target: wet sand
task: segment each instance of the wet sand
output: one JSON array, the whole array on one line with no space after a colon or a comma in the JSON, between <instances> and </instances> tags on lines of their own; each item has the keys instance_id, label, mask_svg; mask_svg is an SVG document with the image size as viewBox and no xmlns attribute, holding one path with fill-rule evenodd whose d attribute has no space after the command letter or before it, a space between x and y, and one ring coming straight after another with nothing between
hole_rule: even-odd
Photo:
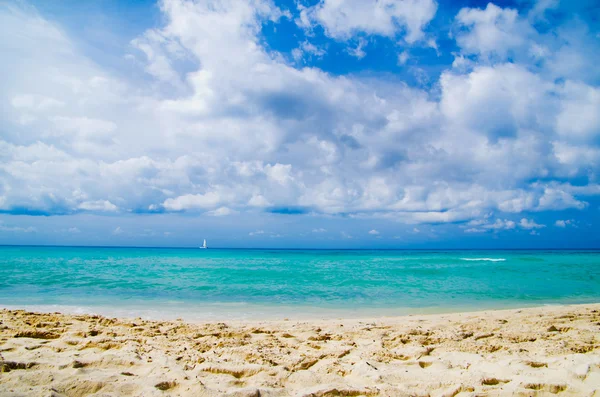
<instances>
[{"instance_id":1,"label":"wet sand","mask_svg":"<svg viewBox=\"0 0 600 397\"><path fill-rule=\"evenodd\" d=\"M0 310L0 396L376 396L545 396L600 396L600 304L592 304L464 313L382 318L359 320L264 321L190 324L182 321L148 321L140 319L118 319L87 315L42 314L15 310Z\"/></svg>"}]
</instances>

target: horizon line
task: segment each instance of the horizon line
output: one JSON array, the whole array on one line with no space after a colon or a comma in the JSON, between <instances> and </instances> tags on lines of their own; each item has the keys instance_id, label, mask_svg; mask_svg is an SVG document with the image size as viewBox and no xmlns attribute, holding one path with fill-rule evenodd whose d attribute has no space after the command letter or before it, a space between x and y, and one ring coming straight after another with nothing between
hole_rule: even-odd
<instances>
[{"instance_id":1,"label":"horizon line","mask_svg":"<svg viewBox=\"0 0 600 397\"><path fill-rule=\"evenodd\" d=\"M600 251L600 247L568 248L492 248L488 247L482 248L303 248L247 247L209 247L208 250L326 250L349 251L367 251L371 250L388 251L510 251L596 251ZM0 244L0 248L13 247L29 247L33 248L37 247L56 248L110 248L125 249L129 248L156 249L202 249L197 246L136 246L86 245L64 245L42 244Z\"/></svg>"}]
</instances>

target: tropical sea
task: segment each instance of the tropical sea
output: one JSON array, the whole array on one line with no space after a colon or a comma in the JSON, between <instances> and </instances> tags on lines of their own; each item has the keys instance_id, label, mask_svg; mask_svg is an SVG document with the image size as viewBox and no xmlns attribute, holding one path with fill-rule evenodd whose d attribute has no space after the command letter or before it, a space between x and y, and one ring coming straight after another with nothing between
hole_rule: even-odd
<instances>
[{"instance_id":1,"label":"tropical sea","mask_svg":"<svg viewBox=\"0 0 600 397\"><path fill-rule=\"evenodd\" d=\"M162 319L182 318L189 321L237 319L279 319L374 317L424 313L451 312L561 304L600 302L600 251L496 250L448 250L444 251L414 250L326 250L210 249L53 247L0 247L0 307L73 313L96 313L111 316Z\"/></svg>"}]
</instances>

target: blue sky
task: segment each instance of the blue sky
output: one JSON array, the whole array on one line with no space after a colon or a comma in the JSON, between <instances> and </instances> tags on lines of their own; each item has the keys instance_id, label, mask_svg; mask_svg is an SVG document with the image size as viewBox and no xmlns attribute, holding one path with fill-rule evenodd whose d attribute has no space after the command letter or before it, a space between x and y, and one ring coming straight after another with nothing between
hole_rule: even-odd
<instances>
[{"instance_id":1,"label":"blue sky","mask_svg":"<svg viewBox=\"0 0 600 397\"><path fill-rule=\"evenodd\" d=\"M240 0L86 1L8 1L0 4L0 49L5 56L0 67L0 244L195 246L205 237L213 247L458 248L600 247L597 229L600 207L600 67L600 8L595 1L521 0L495 2L414 0L321 0L299 1Z\"/></svg>"}]
</instances>

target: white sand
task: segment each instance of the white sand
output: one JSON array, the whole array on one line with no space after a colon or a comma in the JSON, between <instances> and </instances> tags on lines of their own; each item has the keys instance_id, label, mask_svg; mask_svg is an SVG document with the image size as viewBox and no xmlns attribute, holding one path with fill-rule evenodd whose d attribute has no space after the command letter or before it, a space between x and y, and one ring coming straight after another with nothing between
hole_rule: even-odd
<instances>
[{"instance_id":1,"label":"white sand","mask_svg":"<svg viewBox=\"0 0 600 397\"><path fill-rule=\"evenodd\" d=\"M190 324L179 321L118 320L95 316L43 314L4 310L0 311L0 396L352 396L367 395L400 396L486 396L508 395L529 396L555 395L570 396L600 396L600 304L469 313L385 318L367 320L340 320L241 322Z\"/></svg>"}]
</instances>

